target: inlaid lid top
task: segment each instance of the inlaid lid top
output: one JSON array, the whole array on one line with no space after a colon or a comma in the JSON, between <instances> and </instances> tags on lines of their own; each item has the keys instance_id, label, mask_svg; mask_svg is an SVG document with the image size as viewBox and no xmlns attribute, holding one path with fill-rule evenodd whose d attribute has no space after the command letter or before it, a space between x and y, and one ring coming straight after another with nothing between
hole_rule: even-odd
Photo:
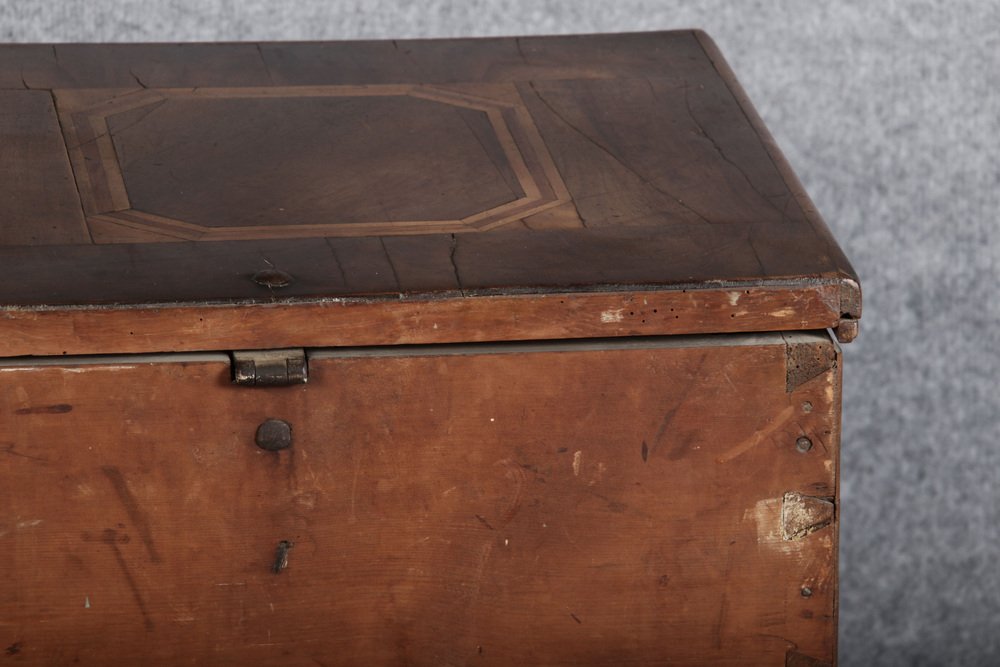
<instances>
[{"instance_id":1,"label":"inlaid lid top","mask_svg":"<svg viewBox=\"0 0 1000 667\"><path fill-rule=\"evenodd\" d=\"M26 322L73 323L73 335L92 330L92 343L67 341L41 352L26 343L0 345L1 354L486 340L836 327L842 339L851 339L861 310L856 276L709 38L698 31L518 39L187 45L21 45L0 47L0 257L9 279L0 284L0 308L23 334ZM262 332L255 338L234 331L253 319ZM116 328L138 322L142 344ZM303 333L304 320L324 331Z\"/></svg>"}]
</instances>

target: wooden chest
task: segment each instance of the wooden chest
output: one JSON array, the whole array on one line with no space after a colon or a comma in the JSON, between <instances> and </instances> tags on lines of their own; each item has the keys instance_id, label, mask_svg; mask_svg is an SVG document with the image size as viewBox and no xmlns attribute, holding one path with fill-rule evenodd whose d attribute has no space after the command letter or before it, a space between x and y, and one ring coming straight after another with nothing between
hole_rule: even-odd
<instances>
[{"instance_id":1,"label":"wooden chest","mask_svg":"<svg viewBox=\"0 0 1000 667\"><path fill-rule=\"evenodd\" d=\"M841 378L839 347L856 335L861 298L856 276L710 39L697 31L631 35L446 41L212 45L6 46L0 49L0 526L0 648L12 665L831 665L836 654L838 461Z\"/></svg>"}]
</instances>

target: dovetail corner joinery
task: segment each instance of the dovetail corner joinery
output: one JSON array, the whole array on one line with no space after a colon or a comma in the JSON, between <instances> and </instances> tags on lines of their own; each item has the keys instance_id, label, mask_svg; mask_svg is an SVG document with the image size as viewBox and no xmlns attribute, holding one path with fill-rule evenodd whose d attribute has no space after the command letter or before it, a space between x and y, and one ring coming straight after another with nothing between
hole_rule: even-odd
<instances>
[{"instance_id":1,"label":"dovetail corner joinery","mask_svg":"<svg viewBox=\"0 0 1000 667\"><path fill-rule=\"evenodd\" d=\"M242 386L286 386L298 384L305 384L308 380L308 366L304 349L281 349L273 350L238 351L232 353L233 367L233 383Z\"/></svg>"},{"instance_id":2,"label":"dovetail corner joinery","mask_svg":"<svg viewBox=\"0 0 1000 667\"><path fill-rule=\"evenodd\" d=\"M812 533L831 524L834 518L835 507L832 499L804 495L796 492L787 492L783 498L781 517L782 523L782 536L784 540L789 541L800 540Z\"/></svg>"}]
</instances>

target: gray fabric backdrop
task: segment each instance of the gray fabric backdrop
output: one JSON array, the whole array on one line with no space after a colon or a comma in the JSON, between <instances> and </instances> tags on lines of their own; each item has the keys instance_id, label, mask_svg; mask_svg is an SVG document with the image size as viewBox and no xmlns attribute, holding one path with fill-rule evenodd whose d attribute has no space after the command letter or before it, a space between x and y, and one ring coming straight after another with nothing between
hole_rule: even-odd
<instances>
[{"instance_id":1,"label":"gray fabric backdrop","mask_svg":"<svg viewBox=\"0 0 1000 667\"><path fill-rule=\"evenodd\" d=\"M1000 3L991 0L806 2L793 0L688 2L643 0L491 0L405 2L329 0L183 0L115 2L111 0L0 0L0 41L153 41L318 39L560 33L703 27L715 37L862 277L866 300L860 340L846 347L845 427L843 443L841 655L843 665L1000 665L1000 404L996 374L1000 372L997 211L1000 207Z\"/></svg>"}]
</instances>

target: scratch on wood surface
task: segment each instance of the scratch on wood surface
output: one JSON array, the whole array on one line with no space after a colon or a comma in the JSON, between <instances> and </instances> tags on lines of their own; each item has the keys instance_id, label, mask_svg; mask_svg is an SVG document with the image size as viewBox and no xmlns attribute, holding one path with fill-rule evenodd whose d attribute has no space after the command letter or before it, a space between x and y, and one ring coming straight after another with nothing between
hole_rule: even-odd
<instances>
[{"instance_id":1,"label":"scratch on wood surface","mask_svg":"<svg viewBox=\"0 0 1000 667\"><path fill-rule=\"evenodd\" d=\"M572 465L574 476L579 476L580 474L582 463L582 451L578 451L574 452L573 458Z\"/></svg>"},{"instance_id":2,"label":"scratch on wood surface","mask_svg":"<svg viewBox=\"0 0 1000 667\"><path fill-rule=\"evenodd\" d=\"M718 463L725 463L734 459L760 444L791 419L794 413L794 407L790 405L785 408L764 428L756 431L753 435L721 455L717 460Z\"/></svg>"},{"instance_id":3,"label":"scratch on wood surface","mask_svg":"<svg viewBox=\"0 0 1000 667\"><path fill-rule=\"evenodd\" d=\"M84 147L106 137L113 137L121 134L134 127L147 118L161 107L168 102L168 98L162 98L154 102L149 103L146 107L139 107L144 110L142 114L123 127L116 127L113 131L109 130L100 133L86 140L79 142L72 146L67 147L70 150L76 150Z\"/></svg>"},{"instance_id":4,"label":"scratch on wood surface","mask_svg":"<svg viewBox=\"0 0 1000 667\"><path fill-rule=\"evenodd\" d=\"M341 261L335 246L330 238L325 239L327 246L330 250L334 260L334 264L336 268L342 284L346 288L348 284L348 280Z\"/></svg>"},{"instance_id":5,"label":"scratch on wood surface","mask_svg":"<svg viewBox=\"0 0 1000 667\"><path fill-rule=\"evenodd\" d=\"M0 451L9 455L34 461L41 462L48 462L48 459L27 454L17 451L14 443L8 443L0 443Z\"/></svg>"},{"instance_id":6,"label":"scratch on wood surface","mask_svg":"<svg viewBox=\"0 0 1000 667\"><path fill-rule=\"evenodd\" d=\"M138 585L127 564L119 546L120 539L116 530L112 529L106 529L103 534L102 541L111 548L115 556L117 562L133 594L134 599L143 617L145 626L148 632L154 630L154 624L150 616L144 599L141 593Z\"/></svg>"},{"instance_id":7,"label":"scratch on wood surface","mask_svg":"<svg viewBox=\"0 0 1000 667\"><path fill-rule=\"evenodd\" d=\"M690 371L686 373L687 379L683 389L672 400L669 409L666 410L648 449L647 455L652 456L664 441L667 433L678 412L685 404L698 383L702 377L702 370L709 354L703 353L699 358L697 362ZM678 460L685 455L688 442L684 441L678 441L672 446L668 454L669 460Z\"/></svg>"},{"instance_id":8,"label":"scratch on wood surface","mask_svg":"<svg viewBox=\"0 0 1000 667\"><path fill-rule=\"evenodd\" d=\"M129 488L124 477L118 468L113 466L103 466L102 471L111 483L132 523L138 532L147 549L151 559L155 563L161 562L161 558L156 548L149 520L146 514L142 509L137 499Z\"/></svg>"},{"instance_id":9,"label":"scratch on wood surface","mask_svg":"<svg viewBox=\"0 0 1000 667\"><path fill-rule=\"evenodd\" d=\"M732 542L729 546L723 578L726 583L723 588L722 595L717 618L713 627L712 632L715 648L718 649L722 647L722 639L725 633L725 625L729 608L728 585L731 576L734 558L734 551Z\"/></svg>"},{"instance_id":10,"label":"scratch on wood surface","mask_svg":"<svg viewBox=\"0 0 1000 667\"><path fill-rule=\"evenodd\" d=\"M501 513L499 521L502 528L508 525L515 517L521 508L523 490L527 477L527 473L523 467L510 459L503 459L495 463L505 468L504 477L513 483L513 496Z\"/></svg>"},{"instance_id":11,"label":"scratch on wood surface","mask_svg":"<svg viewBox=\"0 0 1000 667\"><path fill-rule=\"evenodd\" d=\"M524 64L528 64L528 59L523 49L520 38L516 36L515 43L516 49L520 58Z\"/></svg>"},{"instance_id":12,"label":"scratch on wood surface","mask_svg":"<svg viewBox=\"0 0 1000 667\"><path fill-rule=\"evenodd\" d=\"M763 201L780 214L783 222L787 217L787 212L783 209L787 207L787 200L784 208L780 208L775 204L772 198L764 194L754 183L744 168L738 163L726 154L721 145L704 128L694 113L690 100L689 93L690 85L686 83L683 87L685 107L692 122L703 137L708 140L719 157L736 169L753 192L759 196ZM656 98L656 94L653 90L651 82L647 79L647 83Z\"/></svg>"},{"instance_id":13,"label":"scratch on wood surface","mask_svg":"<svg viewBox=\"0 0 1000 667\"><path fill-rule=\"evenodd\" d=\"M270 83L274 84L274 79L272 73L262 50L260 43L256 43L254 44L256 52L263 67Z\"/></svg>"},{"instance_id":14,"label":"scratch on wood surface","mask_svg":"<svg viewBox=\"0 0 1000 667\"><path fill-rule=\"evenodd\" d=\"M387 247L384 238L380 236L378 239L394 280L395 284L397 290L402 291L402 287L396 267Z\"/></svg>"},{"instance_id":15,"label":"scratch on wood surface","mask_svg":"<svg viewBox=\"0 0 1000 667\"><path fill-rule=\"evenodd\" d=\"M132 68L129 68L129 73L135 81L141 88L145 89L149 88L136 73Z\"/></svg>"}]
</instances>

